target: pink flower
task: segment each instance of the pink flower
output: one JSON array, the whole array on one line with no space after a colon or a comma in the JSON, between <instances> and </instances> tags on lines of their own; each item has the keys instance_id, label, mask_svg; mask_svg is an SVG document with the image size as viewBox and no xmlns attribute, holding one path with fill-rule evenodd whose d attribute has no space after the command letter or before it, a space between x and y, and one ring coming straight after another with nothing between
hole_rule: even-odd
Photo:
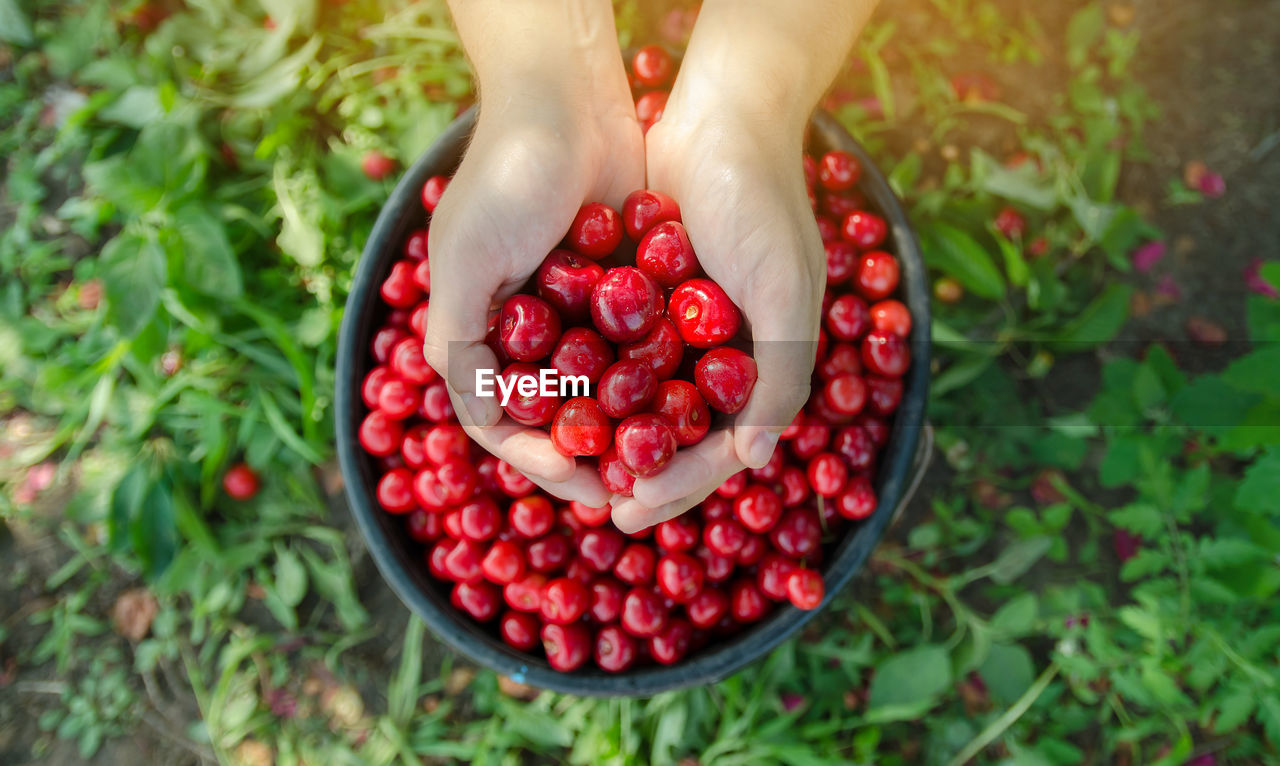
<instances>
[{"instance_id":1,"label":"pink flower","mask_svg":"<svg viewBox=\"0 0 1280 766\"><path fill-rule=\"evenodd\" d=\"M1142 546L1142 538L1123 529L1118 529L1114 531L1113 544L1117 556L1121 562L1125 562L1134 556Z\"/></svg>"},{"instance_id":2,"label":"pink flower","mask_svg":"<svg viewBox=\"0 0 1280 766\"><path fill-rule=\"evenodd\" d=\"M806 703L806 698L802 695L796 693L786 692L780 693L780 700L785 712L791 712L797 709Z\"/></svg>"},{"instance_id":3,"label":"pink flower","mask_svg":"<svg viewBox=\"0 0 1280 766\"><path fill-rule=\"evenodd\" d=\"M1225 181L1221 175L1211 171L1205 173L1199 180L1198 188L1206 197L1215 198L1223 196L1226 190L1226 186Z\"/></svg>"},{"instance_id":4,"label":"pink flower","mask_svg":"<svg viewBox=\"0 0 1280 766\"><path fill-rule=\"evenodd\" d=\"M1148 272L1166 255L1167 247L1164 241L1151 241L1140 246L1131 253L1131 261L1135 269L1142 273Z\"/></svg>"},{"instance_id":5,"label":"pink flower","mask_svg":"<svg viewBox=\"0 0 1280 766\"><path fill-rule=\"evenodd\" d=\"M1249 290L1265 297L1274 299L1280 297L1280 292L1262 277L1261 270L1264 263L1263 258L1255 257L1246 267L1243 272L1244 281Z\"/></svg>"}]
</instances>

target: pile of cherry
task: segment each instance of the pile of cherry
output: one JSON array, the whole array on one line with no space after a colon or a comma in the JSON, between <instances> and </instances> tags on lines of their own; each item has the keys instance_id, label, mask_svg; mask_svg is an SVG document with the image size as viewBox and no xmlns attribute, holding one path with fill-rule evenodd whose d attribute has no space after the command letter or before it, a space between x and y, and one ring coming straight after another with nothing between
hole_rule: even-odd
<instances>
[{"instance_id":1,"label":"pile of cherry","mask_svg":"<svg viewBox=\"0 0 1280 766\"><path fill-rule=\"evenodd\" d=\"M562 502L471 442L457 422L443 382L421 354L430 286L426 228L411 232L380 291L389 311L370 343L374 365L361 389L369 411L359 430L360 443L382 466L376 499L388 513L403 515L407 535L425 545L424 562L432 577L451 584L453 605L480 623L497 622L497 633L516 650L544 652L551 667L570 672L588 661L615 673L647 661L669 664L764 617L778 601L813 610L825 598L820 566L825 544L840 540L848 522L867 518L878 505L872 481L909 364L910 313L897 299L898 262L883 246L888 227L855 189L861 170L852 155L833 152L803 162L818 226L826 247L828 277L811 400L788 428L768 465L737 474L688 514L628 536L612 526L609 509ZM620 212L598 203L583 206L560 247L549 254L525 291L505 301L487 339L503 366L502 377L536 376L543 367L590 379L590 396L511 396L505 414L524 425L547 428L555 448L582 461L595 460L608 489L626 496L636 477L657 475L678 448L698 443L713 426L713 410L725 418L744 407L756 377L738 310L720 287L702 275L675 201L654 190L630 194ZM449 179L434 176L421 190L425 210L432 212ZM649 71L655 48L644 48L632 64L635 71Z\"/></svg>"}]
</instances>

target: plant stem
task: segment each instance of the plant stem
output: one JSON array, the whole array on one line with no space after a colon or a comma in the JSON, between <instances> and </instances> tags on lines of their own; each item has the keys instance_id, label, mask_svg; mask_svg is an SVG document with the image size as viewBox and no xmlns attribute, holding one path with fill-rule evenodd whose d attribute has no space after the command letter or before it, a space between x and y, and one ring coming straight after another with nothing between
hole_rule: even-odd
<instances>
[{"instance_id":1,"label":"plant stem","mask_svg":"<svg viewBox=\"0 0 1280 766\"><path fill-rule=\"evenodd\" d=\"M954 757L948 762L948 766L962 766L974 757L1001 735L1024 714L1057 675L1059 668L1056 661L1049 665L1019 699L1007 710L990 724L972 740Z\"/></svg>"}]
</instances>

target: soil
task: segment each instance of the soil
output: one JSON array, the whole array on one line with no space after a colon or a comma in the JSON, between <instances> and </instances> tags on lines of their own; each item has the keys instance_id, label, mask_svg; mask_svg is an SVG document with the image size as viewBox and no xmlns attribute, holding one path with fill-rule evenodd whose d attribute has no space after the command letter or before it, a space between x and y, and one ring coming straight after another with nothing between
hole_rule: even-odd
<instances>
[{"instance_id":1,"label":"soil","mask_svg":"<svg viewBox=\"0 0 1280 766\"><path fill-rule=\"evenodd\" d=\"M1256 256L1273 257L1280 247L1280 99L1271 84L1280 66L1280 0L1183 0L1132 0L1109 4L1122 16L1128 9L1143 41L1135 62L1135 75L1163 109L1163 116L1149 125L1146 140L1152 160L1127 165L1121 181L1120 198L1143 209L1166 232L1170 253L1150 274L1130 277L1140 290L1149 291L1167 273L1182 290L1183 298L1134 319L1124 333L1125 339L1166 340L1185 365L1214 368L1240 352L1245 334L1242 269ZM7 634L0 648L0 764L82 763L74 744L40 732L35 720L58 701L48 690L57 679L51 662L39 667L19 667L11 659L35 646L44 630L25 618L39 607L44 582L68 558L68 551L48 530L59 514L56 502L28 523L0 524L0 559L8 563L0 582L0 625ZM372 680L390 674L408 613L381 579L368 556L357 554L354 562L362 600L374 618L377 638L348 653L367 700L382 697ZM209 761L154 719L105 744L92 760L96 764L164 763L179 766ZM1064 408L1087 402L1097 385L1097 356L1063 360L1038 394ZM1227 195L1188 208L1164 205L1168 181L1180 177L1185 162L1198 159L1226 177ZM929 514L929 498L948 484L950 476L941 455L934 455L933 466L906 513L890 532L890 539L904 540L912 525ZM1054 38L1078 3L1068 1L1002 0L996 4L1012 13L1031 12ZM1193 314L1221 324L1235 342L1213 350L1189 343L1183 326ZM1017 79L1024 76L1061 79L1059 72L1012 67L999 75L1007 96L1024 90L1032 100L1046 96L1042 82ZM166 713L191 721L197 708L182 683L167 685ZM122 573L89 609L106 616L118 592L135 585ZM926 0L882 5L879 15L902 13L904 27L920 16ZM341 497L332 496L331 524L355 536ZM433 644L424 666L438 667L447 650ZM92 641L128 643L110 632ZM870 574L857 579L854 588L870 587Z\"/></svg>"}]
</instances>

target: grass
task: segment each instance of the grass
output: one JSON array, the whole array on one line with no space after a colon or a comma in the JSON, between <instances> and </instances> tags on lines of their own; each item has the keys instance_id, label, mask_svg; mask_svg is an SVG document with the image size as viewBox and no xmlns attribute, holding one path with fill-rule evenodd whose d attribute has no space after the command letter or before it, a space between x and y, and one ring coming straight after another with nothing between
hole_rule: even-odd
<instances>
[{"instance_id":1,"label":"grass","mask_svg":"<svg viewBox=\"0 0 1280 766\"><path fill-rule=\"evenodd\" d=\"M21 741L33 757L54 757L66 741L87 759L128 733L151 739L177 762L324 763L508 762L1006 764L1269 762L1280 744L1277 588L1280 387L1275 382L1280 303L1258 294L1247 298L1249 343L1225 367L1185 371L1162 343L1138 343L1124 333L1135 292L1130 252L1163 234L1118 195L1125 170L1149 160L1142 131L1159 111L1132 73L1139 33L1099 3L1021 13L985 0L920 0L875 18L826 104L872 150L911 210L933 277L957 279L965 297L936 307L933 402L940 459L923 497L853 589L812 627L749 670L716 685L642 700L595 700L539 694L455 662L412 620L387 662L384 620L353 573L361 552L329 512L322 478L333 473L331 411L335 333L353 266L389 186L363 177L358 159L372 148L409 163L473 96L467 69L441 2L124 4L87 0L23 6L0 0L0 147L7 159L0 258L0 484L4 525L57 551L47 571L34 553L14 566L3 585L15 605L0 624L0 684L36 711L40 732ZM231 503L218 489L224 468L243 458L268 479L250 504ZM623 43L660 37L666 12L620 3ZM1026 218L1026 232L1009 239L990 223L1008 205ZM1044 395L1060 379L1084 404L1063 408ZM1180 185L1176 204L1199 204L1200 194ZM1273 263L1261 277L1280 286ZM1099 374L1072 378L1080 363Z\"/></svg>"}]
</instances>

